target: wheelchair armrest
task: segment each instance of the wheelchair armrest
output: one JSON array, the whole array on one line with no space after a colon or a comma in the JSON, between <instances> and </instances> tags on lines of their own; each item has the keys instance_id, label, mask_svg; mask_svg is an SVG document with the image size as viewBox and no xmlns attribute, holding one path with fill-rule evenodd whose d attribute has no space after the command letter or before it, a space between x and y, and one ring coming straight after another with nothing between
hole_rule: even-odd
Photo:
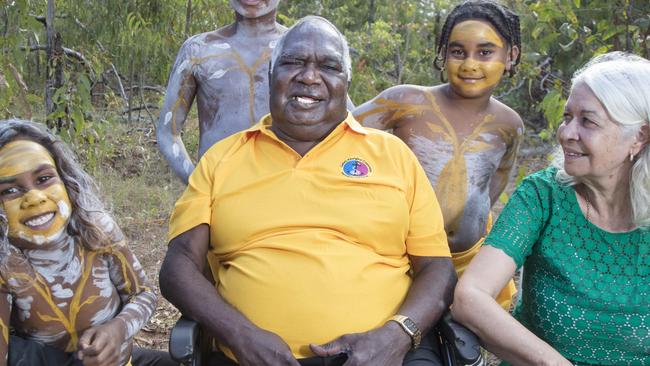
<instances>
[{"instance_id":1,"label":"wheelchair armrest","mask_svg":"<svg viewBox=\"0 0 650 366\"><path fill-rule=\"evenodd\" d=\"M442 339L443 347L447 348L446 352L455 360L454 364L461 365L479 365L483 362L478 338L474 333L464 326L452 319L451 313L448 310L440 319L437 325L438 332Z\"/></svg>"},{"instance_id":2,"label":"wheelchair armrest","mask_svg":"<svg viewBox=\"0 0 650 366\"><path fill-rule=\"evenodd\" d=\"M200 358L199 353L201 352L200 347L200 339L201 335L200 326L197 322L187 318L181 317L174 326L171 331L169 341L169 353L172 359L184 365L194 365L196 360Z\"/></svg>"}]
</instances>

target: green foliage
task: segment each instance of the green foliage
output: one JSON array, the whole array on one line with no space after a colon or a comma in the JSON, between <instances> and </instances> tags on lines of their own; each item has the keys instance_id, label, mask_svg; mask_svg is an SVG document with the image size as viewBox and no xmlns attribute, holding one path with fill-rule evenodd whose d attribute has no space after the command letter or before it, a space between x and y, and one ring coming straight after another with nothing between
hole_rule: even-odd
<instances>
[{"instance_id":1,"label":"green foliage","mask_svg":"<svg viewBox=\"0 0 650 366\"><path fill-rule=\"evenodd\" d=\"M4 118L31 116L31 102L34 93L25 87L23 76L25 73L24 68L29 51L20 48L24 45L23 40L31 35L30 28L38 24L29 13L31 8L34 4L28 0L7 2L0 8L0 25L3 35L0 39L0 116Z\"/></svg>"},{"instance_id":2,"label":"green foliage","mask_svg":"<svg viewBox=\"0 0 650 366\"><path fill-rule=\"evenodd\" d=\"M354 67L350 94L355 104L360 104L373 97L383 90L393 85L407 83L426 85L433 85L439 82L437 73L433 72L432 62L435 55L435 36L451 5L446 2L434 0L400 1L376 0L358 0L354 1L334 0L296 0L281 2L279 19L287 24L291 24L300 17L311 14L321 15L331 20L346 36L353 51Z\"/></svg>"},{"instance_id":3,"label":"green foliage","mask_svg":"<svg viewBox=\"0 0 650 366\"><path fill-rule=\"evenodd\" d=\"M564 104L569 91L570 79L574 72L594 56L613 50L622 50L639 54L647 58L650 54L647 43L650 33L650 2L623 0L592 0L587 2L578 0L559 0L539 1L526 0L522 1L510 1L509 5L521 15L523 54L520 72L515 79L505 85L519 84L527 86L518 92L510 94L504 101L525 116L526 122L537 130L542 130L541 136L547 138L553 137L554 129L560 124Z\"/></svg>"},{"instance_id":4,"label":"green foliage","mask_svg":"<svg viewBox=\"0 0 650 366\"><path fill-rule=\"evenodd\" d=\"M93 119L99 111L91 96L97 85L106 85L103 102L109 108L120 111L126 109L129 100L122 99L114 67L129 96L130 87L142 81L146 85L164 86L178 48L186 38L187 0L144 0L124 1L56 0L55 28L62 34L64 47L75 50L85 57L84 63L72 57L65 57L63 86L55 92L56 109L48 118L62 118L72 131L66 133L73 139L94 139L86 132L89 127L96 128L103 122ZM522 43L522 61L514 78L504 80L495 94L521 114L528 125L547 137L551 137L560 120L571 77L575 70L595 55L612 50L626 50L649 57L648 42L650 38L650 2L626 0L553 0L545 1L523 0L501 0L521 15ZM439 83L439 73L433 69L436 38L447 14L456 3L443 0L284 0L280 4L277 20L288 26L301 17L310 14L322 15L338 26L347 37L353 50L353 80L349 93L356 104L364 102L390 86L407 83L431 86ZM1 5L0 72L0 113L2 117L31 117L45 119L42 104L45 75L45 27L34 17L45 15L46 1L14 0ZM228 0L193 0L189 35L216 29L233 21L233 13ZM148 94L140 102L161 103L161 96Z\"/></svg>"},{"instance_id":5,"label":"green foliage","mask_svg":"<svg viewBox=\"0 0 650 366\"><path fill-rule=\"evenodd\" d=\"M562 95L561 85L557 82L554 88L549 91L538 106L539 109L543 114L548 124L546 128L540 132L540 137L545 140L553 137L553 132L559 125L564 112L564 104L566 103L566 99Z\"/></svg>"}]
</instances>

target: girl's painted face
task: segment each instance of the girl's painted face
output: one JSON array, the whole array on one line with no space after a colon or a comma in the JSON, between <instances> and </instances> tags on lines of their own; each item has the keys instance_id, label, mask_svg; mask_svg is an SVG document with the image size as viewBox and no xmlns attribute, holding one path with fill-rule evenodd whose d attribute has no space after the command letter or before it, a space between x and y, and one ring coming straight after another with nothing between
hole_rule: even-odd
<instances>
[{"instance_id":1,"label":"girl's painted face","mask_svg":"<svg viewBox=\"0 0 650 366\"><path fill-rule=\"evenodd\" d=\"M29 243L38 247L57 239L64 233L71 214L71 204L65 187L58 174L55 163L48 151L41 145L35 142L27 140L17 140L9 143L0 149L0 201L8 219L8 234L10 238Z\"/></svg>"},{"instance_id":2,"label":"girl's painted face","mask_svg":"<svg viewBox=\"0 0 650 366\"><path fill-rule=\"evenodd\" d=\"M449 82L454 92L466 98L475 98L491 94L501 79L510 62L508 55L508 48L505 41L490 23L480 20L466 20L455 25L452 30L447 47L446 65L448 70L448 76Z\"/></svg>"}]
</instances>

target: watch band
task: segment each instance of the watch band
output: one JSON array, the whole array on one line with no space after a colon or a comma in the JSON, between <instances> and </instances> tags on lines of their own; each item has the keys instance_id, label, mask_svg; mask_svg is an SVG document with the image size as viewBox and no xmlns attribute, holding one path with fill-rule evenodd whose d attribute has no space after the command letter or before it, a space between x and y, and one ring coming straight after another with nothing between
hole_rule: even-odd
<instances>
[{"instance_id":1,"label":"watch band","mask_svg":"<svg viewBox=\"0 0 650 366\"><path fill-rule=\"evenodd\" d=\"M420 330L417 326L415 322L408 317L403 315L398 314L391 317L388 321L393 321L399 324L404 331L410 336L411 340L412 350L416 349L419 345L421 341L422 334Z\"/></svg>"}]
</instances>

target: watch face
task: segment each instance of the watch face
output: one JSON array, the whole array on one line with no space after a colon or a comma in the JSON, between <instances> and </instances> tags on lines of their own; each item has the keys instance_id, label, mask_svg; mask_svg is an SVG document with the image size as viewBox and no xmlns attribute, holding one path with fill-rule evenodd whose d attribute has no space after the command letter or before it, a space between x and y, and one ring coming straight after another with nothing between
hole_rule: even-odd
<instances>
[{"instance_id":1,"label":"watch face","mask_svg":"<svg viewBox=\"0 0 650 366\"><path fill-rule=\"evenodd\" d=\"M404 323L411 332L414 333L419 330L416 325L410 318L406 318L404 321Z\"/></svg>"},{"instance_id":2,"label":"watch face","mask_svg":"<svg viewBox=\"0 0 650 366\"><path fill-rule=\"evenodd\" d=\"M421 330L417 327L416 323L406 316L400 315L396 315L389 319L398 323L407 334L411 337L412 343L412 349L416 349L419 345L421 340Z\"/></svg>"}]
</instances>

